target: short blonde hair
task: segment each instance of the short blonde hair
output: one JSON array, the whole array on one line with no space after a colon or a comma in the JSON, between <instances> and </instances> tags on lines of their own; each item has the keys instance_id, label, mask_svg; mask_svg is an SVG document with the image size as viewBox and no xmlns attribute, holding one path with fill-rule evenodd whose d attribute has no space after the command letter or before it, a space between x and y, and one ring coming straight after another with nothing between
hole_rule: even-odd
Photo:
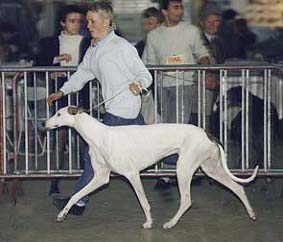
<instances>
[{"instance_id":1,"label":"short blonde hair","mask_svg":"<svg viewBox=\"0 0 283 242\"><path fill-rule=\"evenodd\" d=\"M114 16L113 12L112 3L109 1L103 0L99 0L89 5L88 11L100 13L105 18L110 20L110 26L113 27L114 27Z\"/></svg>"}]
</instances>

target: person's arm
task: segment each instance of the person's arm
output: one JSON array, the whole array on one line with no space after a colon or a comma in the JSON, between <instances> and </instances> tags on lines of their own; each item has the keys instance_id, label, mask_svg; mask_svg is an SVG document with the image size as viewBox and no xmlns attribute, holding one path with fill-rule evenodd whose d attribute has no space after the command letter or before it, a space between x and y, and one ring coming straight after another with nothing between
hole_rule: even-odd
<instances>
[{"instance_id":1,"label":"person's arm","mask_svg":"<svg viewBox=\"0 0 283 242\"><path fill-rule=\"evenodd\" d=\"M135 48L132 46L128 46L128 47L123 49L122 51L122 55L123 61L127 66L128 70L134 75L134 80L130 80L133 82L131 83L130 84L130 89L133 93L135 95L139 95L142 89L145 88L149 87L152 83L152 77L150 73L142 61L139 57L137 52Z\"/></svg>"},{"instance_id":2,"label":"person's arm","mask_svg":"<svg viewBox=\"0 0 283 242\"><path fill-rule=\"evenodd\" d=\"M94 74L91 70L91 58L92 50L90 47L86 53L84 57L82 62L79 65L76 72L72 74L68 81L64 83L62 87L60 89L64 94L65 95L79 91L88 81L95 78Z\"/></svg>"},{"instance_id":3,"label":"person's arm","mask_svg":"<svg viewBox=\"0 0 283 242\"><path fill-rule=\"evenodd\" d=\"M197 63L200 64L207 65L211 64L209 53L203 42L199 29L196 26L194 29L195 32L194 37L194 49L195 55L197 58ZM205 84L206 88L213 90L214 89L218 86L217 81L216 81L214 76L208 70L206 73L206 77Z\"/></svg>"},{"instance_id":4,"label":"person's arm","mask_svg":"<svg viewBox=\"0 0 283 242\"><path fill-rule=\"evenodd\" d=\"M71 76L67 82L65 82L58 92L54 93L53 93L48 97L47 101L49 105L52 105L54 101L58 100L59 99L65 95L79 91L88 81L94 79L95 77L93 73L90 69L91 62L90 64L91 49L89 49L86 53L83 60L79 66L78 67L77 71L72 75Z\"/></svg>"},{"instance_id":5,"label":"person's arm","mask_svg":"<svg viewBox=\"0 0 283 242\"><path fill-rule=\"evenodd\" d=\"M191 26L191 33L193 37L193 42L192 46L193 54L196 58L197 63L202 64L210 64L209 53L203 42L199 29L195 26Z\"/></svg>"},{"instance_id":6,"label":"person's arm","mask_svg":"<svg viewBox=\"0 0 283 242\"><path fill-rule=\"evenodd\" d=\"M157 56L155 52L154 45L154 37L150 32L147 36L147 39L146 43L142 57L143 62L147 65L161 64L157 62Z\"/></svg>"},{"instance_id":7,"label":"person's arm","mask_svg":"<svg viewBox=\"0 0 283 242\"><path fill-rule=\"evenodd\" d=\"M215 75L212 74L214 73L210 71L206 71L206 76L205 83L206 88L210 89L212 90L217 88L218 84L217 80L215 79ZM198 61L199 65L200 64L208 65L211 64L210 58L206 56L201 58Z\"/></svg>"}]
</instances>

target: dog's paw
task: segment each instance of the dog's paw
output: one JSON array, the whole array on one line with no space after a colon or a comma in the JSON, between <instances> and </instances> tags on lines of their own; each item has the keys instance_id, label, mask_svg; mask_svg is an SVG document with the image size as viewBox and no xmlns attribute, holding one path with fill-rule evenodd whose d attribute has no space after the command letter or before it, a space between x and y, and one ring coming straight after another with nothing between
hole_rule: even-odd
<instances>
[{"instance_id":1,"label":"dog's paw","mask_svg":"<svg viewBox=\"0 0 283 242\"><path fill-rule=\"evenodd\" d=\"M152 222L146 222L143 224L143 228L146 229L151 229L152 227Z\"/></svg>"},{"instance_id":2,"label":"dog's paw","mask_svg":"<svg viewBox=\"0 0 283 242\"><path fill-rule=\"evenodd\" d=\"M57 217L56 223L57 221L59 223L64 221L67 214L62 213L64 214L59 213L59 215Z\"/></svg>"},{"instance_id":3,"label":"dog's paw","mask_svg":"<svg viewBox=\"0 0 283 242\"><path fill-rule=\"evenodd\" d=\"M249 216L251 220L255 221L257 217L254 211L253 210L252 208L251 210L249 210L247 211Z\"/></svg>"},{"instance_id":4,"label":"dog's paw","mask_svg":"<svg viewBox=\"0 0 283 242\"><path fill-rule=\"evenodd\" d=\"M57 217L56 222L59 223L63 222L65 219L64 217Z\"/></svg>"},{"instance_id":5,"label":"dog's paw","mask_svg":"<svg viewBox=\"0 0 283 242\"><path fill-rule=\"evenodd\" d=\"M162 229L170 229L174 227L175 225L176 224L171 221L167 221L169 222L164 223L162 227L164 228Z\"/></svg>"},{"instance_id":6,"label":"dog's paw","mask_svg":"<svg viewBox=\"0 0 283 242\"><path fill-rule=\"evenodd\" d=\"M255 221L257 218L255 214L251 215L250 216L251 220Z\"/></svg>"}]
</instances>

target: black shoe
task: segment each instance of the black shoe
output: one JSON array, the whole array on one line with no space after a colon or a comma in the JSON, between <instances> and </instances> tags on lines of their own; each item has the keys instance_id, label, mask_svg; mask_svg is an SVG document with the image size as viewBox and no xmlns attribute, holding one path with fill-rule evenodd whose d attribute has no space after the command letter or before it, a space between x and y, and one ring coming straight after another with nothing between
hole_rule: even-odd
<instances>
[{"instance_id":1,"label":"black shoe","mask_svg":"<svg viewBox=\"0 0 283 242\"><path fill-rule=\"evenodd\" d=\"M60 192L58 188L59 187L53 187L51 186L48 194L49 196L53 196L52 195L57 193L58 195Z\"/></svg>"},{"instance_id":2,"label":"black shoe","mask_svg":"<svg viewBox=\"0 0 283 242\"><path fill-rule=\"evenodd\" d=\"M70 208L69 213L73 215L80 216L82 215L85 209L85 206L81 206L73 205L71 209Z\"/></svg>"},{"instance_id":3,"label":"black shoe","mask_svg":"<svg viewBox=\"0 0 283 242\"><path fill-rule=\"evenodd\" d=\"M58 193L56 194L60 193L59 190L58 186L59 180L58 178L54 178L56 179L52 179L51 182L50 189L48 195L51 196L53 196L51 195Z\"/></svg>"},{"instance_id":4,"label":"black shoe","mask_svg":"<svg viewBox=\"0 0 283 242\"><path fill-rule=\"evenodd\" d=\"M66 205L70 199L71 198L58 199L54 198L52 201L52 203L58 210L62 210ZM81 206L73 205L71 209L70 209L68 213L71 214L78 216L81 216L83 213L85 209L85 206Z\"/></svg>"},{"instance_id":5,"label":"black shoe","mask_svg":"<svg viewBox=\"0 0 283 242\"><path fill-rule=\"evenodd\" d=\"M169 179L168 181L161 178L159 179L158 180L154 186L154 190L166 190L170 188L171 187L171 183Z\"/></svg>"}]
</instances>

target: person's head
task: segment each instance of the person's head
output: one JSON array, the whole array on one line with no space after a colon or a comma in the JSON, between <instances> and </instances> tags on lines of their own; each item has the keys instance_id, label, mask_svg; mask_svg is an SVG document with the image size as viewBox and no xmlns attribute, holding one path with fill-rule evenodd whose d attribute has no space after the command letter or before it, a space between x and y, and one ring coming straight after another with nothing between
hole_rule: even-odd
<instances>
[{"instance_id":1,"label":"person's head","mask_svg":"<svg viewBox=\"0 0 283 242\"><path fill-rule=\"evenodd\" d=\"M162 17L161 13L158 9L154 7L152 7L145 9L142 13L143 22L144 30L147 32L149 32L154 29L160 25L162 21Z\"/></svg>"},{"instance_id":2,"label":"person's head","mask_svg":"<svg viewBox=\"0 0 283 242\"><path fill-rule=\"evenodd\" d=\"M239 14L236 10L232 9L227 9L222 12L222 17L223 21L225 21L230 22L235 20L235 19Z\"/></svg>"},{"instance_id":3,"label":"person's head","mask_svg":"<svg viewBox=\"0 0 283 242\"><path fill-rule=\"evenodd\" d=\"M166 25L169 26L174 26L178 24L181 21L184 14L184 8L182 2L182 0L162 0L160 4L160 8L164 16Z\"/></svg>"},{"instance_id":4,"label":"person's head","mask_svg":"<svg viewBox=\"0 0 283 242\"><path fill-rule=\"evenodd\" d=\"M200 25L201 27L207 34L214 35L218 32L221 24L222 19L221 16L221 11L217 6L213 5L207 5L202 8L200 12Z\"/></svg>"},{"instance_id":5,"label":"person's head","mask_svg":"<svg viewBox=\"0 0 283 242\"><path fill-rule=\"evenodd\" d=\"M64 6L59 13L59 18L61 27L62 27L65 34L70 35L78 35L80 32L84 18L83 11L80 7L73 5L66 5L68 6Z\"/></svg>"},{"instance_id":6,"label":"person's head","mask_svg":"<svg viewBox=\"0 0 283 242\"><path fill-rule=\"evenodd\" d=\"M101 39L107 36L109 32L109 31L113 30L113 18L114 20L113 9L111 3L108 1L97 1L90 5L86 15L87 21L87 27L93 39Z\"/></svg>"},{"instance_id":7,"label":"person's head","mask_svg":"<svg viewBox=\"0 0 283 242\"><path fill-rule=\"evenodd\" d=\"M238 33L244 33L248 31L248 24L246 19L242 18L236 18L235 21L235 31Z\"/></svg>"}]
</instances>

